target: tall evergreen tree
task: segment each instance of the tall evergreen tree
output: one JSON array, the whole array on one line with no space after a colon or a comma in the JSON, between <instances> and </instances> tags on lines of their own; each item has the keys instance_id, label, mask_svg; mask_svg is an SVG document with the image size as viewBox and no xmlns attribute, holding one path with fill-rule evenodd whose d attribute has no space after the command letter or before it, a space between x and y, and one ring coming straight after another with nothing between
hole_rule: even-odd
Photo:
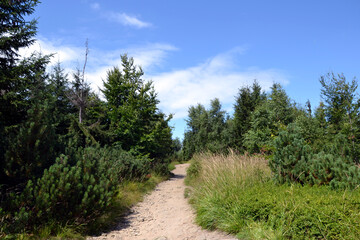
<instances>
[{"instance_id":1,"label":"tall evergreen tree","mask_svg":"<svg viewBox=\"0 0 360 240\"><path fill-rule=\"evenodd\" d=\"M208 111L208 117L209 130L207 139L206 148L213 152L220 152L225 150L227 146L227 144L225 140L225 131L227 127L226 123L227 119L226 112L221 109L222 107L220 101L216 98L210 101L210 108Z\"/></svg>"},{"instance_id":2,"label":"tall evergreen tree","mask_svg":"<svg viewBox=\"0 0 360 240\"><path fill-rule=\"evenodd\" d=\"M359 111L360 106L359 101L356 97L356 91L358 87L358 84L355 78L349 84L343 74L338 74L337 76L332 72L320 78L320 82L322 86L321 92L321 96L325 103L325 111L327 119L332 126L335 131L339 131L344 123L352 125L356 122Z\"/></svg>"},{"instance_id":3,"label":"tall evergreen tree","mask_svg":"<svg viewBox=\"0 0 360 240\"><path fill-rule=\"evenodd\" d=\"M143 73L142 69L134 64L134 60L126 55L121 56L122 65L122 69L115 67L107 73L107 77L104 83L104 88L102 91L107 101L109 111L110 123L110 131L113 131L115 135L115 142L125 150L134 152L134 153L143 155L150 154L150 157L164 158L167 154L171 152L171 130L168 124L172 116L166 118L164 114L159 111L157 105L159 102L151 81L145 81L142 79Z\"/></svg>"},{"instance_id":4,"label":"tall evergreen tree","mask_svg":"<svg viewBox=\"0 0 360 240\"><path fill-rule=\"evenodd\" d=\"M261 87L255 80L251 89L248 87L244 87L239 90L239 94L236 98L236 102L234 106L234 110L233 131L232 129L233 135L233 140L232 147L238 150L244 150L243 142L244 135L250 128L250 117L255 108L259 105L265 100L266 96L261 90Z\"/></svg>"},{"instance_id":5,"label":"tall evergreen tree","mask_svg":"<svg viewBox=\"0 0 360 240\"><path fill-rule=\"evenodd\" d=\"M360 160L359 156L360 152L359 148L360 144L360 120L359 116L360 112L360 101L357 97L356 91L358 87L357 81L355 78L350 82L348 82L343 74L336 75L331 72L319 79L322 86L321 92L321 96L325 102L324 111L328 124L327 131L329 134L329 143L332 142L336 145L331 144L325 147L332 150L337 149L337 152L332 152L335 154L345 155L353 159L353 161L358 163Z\"/></svg>"},{"instance_id":6,"label":"tall evergreen tree","mask_svg":"<svg viewBox=\"0 0 360 240\"><path fill-rule=\"evenodd\" d=\"M250 127L249 131L245 133L244 140L244 145L248 151L253 152L258 152L262 151L267 152L272 151L273 147L273 140L278 134L280 130L285 128L288 124L295 120L294 108L291 103L290 100L285 91L280 84L274 83L271 89L271 92L268 96L267 100L258 106L252 113L250 119Z\"/></svg>"},{"instance_id":7,"label":"tall evergreen tree","mask_svg":"<svg viewBox=\"0 0 360 240\"><path fill-rule=\"evenodd\" d=\"M22 97L19 93L24 91L26 83L22 77L24 72L28 70L25 64L19 64L19 55L18 50L24 47L30 46L34 41L33 37L36 35L36 20L28 21L24 18L32 14L36 5L38 4L38 0L25 0L23 1L1 1L0 4L0 87L0 184L5 181L5 176L3 169L6 164L4 154L7 148L8 142L5 131L10 126L14 124L18 124L23 121L27 110L22 108L21 100L23 101Z\"/></svg>"}]
</instances>

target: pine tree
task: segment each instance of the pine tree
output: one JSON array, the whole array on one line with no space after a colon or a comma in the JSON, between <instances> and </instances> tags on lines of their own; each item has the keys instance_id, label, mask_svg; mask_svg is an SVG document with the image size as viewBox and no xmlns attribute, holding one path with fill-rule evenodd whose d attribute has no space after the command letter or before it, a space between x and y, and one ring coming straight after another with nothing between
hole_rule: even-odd
<instances>
[{"instance_id":1,"label":"pine tree","mask_svg":"<svg viewBox=\"0 0 360 240\"><path fill-rule=\"evenodd\" d=\"M255 108L259 105L264 101L266 96L261 90L261 86L255 81L254 82L251 89L248 87L244 87L239 90L239 94L236 98L236 102L234 106L234 115L233 130L232 128L233 135L232 139L233 139L232 147L239 150L244 150L243 142L245 133L250 129L250 117Z\"/></svg>"},{"instance_id":2,"label":"pine tree","mask_svg":"<svg viewBox=\"0 0 360 240\"><path fill-rule=\"evenodd\" d=\"M184 160L188 160L192 157L194 153L207 150L205 148L208 138L209 127L208 120L208 113L203 105L199 104L196 106L191 106L188 111L188 117L186 120L187 124L187 128L185 134L184 133L183 148Z\"/></svg>"},{"instance_id":3,"label":"pine tree","mask_svg":"<svg viewBox=\"0 0 360 240\"><path fill-rule=\"evenodd\" d=\"M34 41L33 37L36 35L36 20L27 21L25 17L32 14L39 1L35 0L26 0L22 1L0 1L0 17L1 21L0 30L0 185L5 182L6 177L3 171L5 164L5 154L8 144L5 131L9 126L20 123L25 119L26 113L29 108L23 107L23 95L27 85L27 81L22 77L24 73L30 70L28 65L23 63L19 63L19 49L30 46Z\"/></svg>"},{"instance_id":4,"label":"pine tree","mask_svg":"<svg viewBox=\"0 0 360 240\"><path fill-rule=\"evenodd\" d=\"M168 126L171 116L167 117L159 111L157 105L159 102L151 81L146 81L142 79L143 73L142 69L134 64L134 59L127 56L127 55L121 56L122 65L122 69L115 67L107 73L107 77L104 83L104 88L102 91L107 101L110 121L110 125L109 130L115 134L115 144L120 145L124 150L131 151L137 154L142 155L150 154L151 158L164 158L167 154L171 153L171 128Z\"/></svg>"},{"instance_id":5,"label":"pine tree","mask_svg":"<svg viewBox=\"0 0 360 240\"><path fill-rule=\"evenodd\" d=\"M346 151L340 150L346 148L350 149L348 154L350 155L354 162L358 163L360 158L359 159L360 150L359 152L360 140L360 120L359 116L360 110L360 100L357 98L356 93L358 86L357 80L354 78L349 84L343 74L338 74L337 76L333 73L329 73L319 79L322 86L321 95L325 103L324 107L324 111L328 124L327 131L332 135L329 135L329 142L333 141L340 138L345 138L341 141L344 145L339 147L340 152L337 154L344 155ZM331 146L328 144L327 149Z\"/></svg>"},{"instance_id":6,"label":"pine tree","mask_svg":"<svg viewBox=\"0 0 360 240\"><path fill-rule=\"evenodd\" d=\"M216 98L210 101L210 108L208 111L208 117L209 130L207 139L206 148L212 152L224 152L226 149L225 133L226 129L226 121L227 119L226 112L221 109L221 105L220 100Z\"/></svg>"},{"instance_id":7,"label":"pine tree","mask_svg":"<svg viewBox=\"0 0 360 240\"><path fill-rule=\"evenodd\" d=\"M351 125L353 125L359 112L359 108L360 106L358 101L356 98L356 92L358 84L355 78L349 84L346 80L345 76L341 74L336 75L332 72L320 77L320 82L322 86L321 92L321 96L326 104L325 107L326 116L333 129L338 132L341 128L343 123L345 122Z\"/></svg>"},{"instance_id":8,"label":"pine tree","mask_svg":"<svg viewBox=\"0 0 360 240\"><path fill-rule=\"evenodd\" d=\"M246 148L246 150L252 153L256 153L260 152L269 153L273 150L273 141L280 131L286 128L287 125L295 120L294 107L290 102L290 100L285 91L280 84L273 84L271 93L268 96L267 100L258 105L251 115L250 120L250 125L249 130L245 133L244 138L244 145Z\"/></svg>"}]
</instances>

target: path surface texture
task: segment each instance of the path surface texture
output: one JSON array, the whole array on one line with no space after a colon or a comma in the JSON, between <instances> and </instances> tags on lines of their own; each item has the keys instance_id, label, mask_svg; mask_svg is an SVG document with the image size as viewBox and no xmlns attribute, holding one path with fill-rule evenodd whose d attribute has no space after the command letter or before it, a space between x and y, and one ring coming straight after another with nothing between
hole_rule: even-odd
<instances>
[{"instance_id":1,"label":"path surface texture","mask_svg":"<svg viewBox=\"0 0 360 240\"><path fill-rule=\"evenodd\" d=\"M184 180L188 164L176 165L176 169L172 172L176 175L167 181L160 183L153 192L145 197L144 201L133 207L130 212L119 224L116 229L110 232L101 234L101 236L88 238L91 239L108 239L131 240L234 240L237 238L218 232L212 232L202 229L194 223L195 214L193 210L184 197L184 191L185 189Z\"/></svg>"}]
</instances>

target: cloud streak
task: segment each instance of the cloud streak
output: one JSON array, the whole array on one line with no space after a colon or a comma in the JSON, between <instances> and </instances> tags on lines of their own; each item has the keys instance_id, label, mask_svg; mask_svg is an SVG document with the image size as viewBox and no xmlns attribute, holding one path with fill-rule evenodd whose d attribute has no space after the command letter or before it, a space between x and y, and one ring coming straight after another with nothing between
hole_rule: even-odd
<instances>
[{"instance_id":1,"label":"cloud streak","mask_svg":"<svg viewBox=\"0 0 360 240\"><path fill-rule=\"evenodd\" d=\"M126 26L129 26L139 28L145 28L150 27L153 25L150 23L142 21L134 16L131 16L125 13L120 13L108 12L110 13L106 14L106 18L110 21L116 22Z\"/></svg>"},{"instance_id":2,"label":"cloud streak","mask_svg":"<svg viewBox=\"0 0 360 240\"><path fill-rule=\"evenodd\" d=\"M99 12L103 18L107 19L109 21L121 24L121 25L133 27L138 28L147 28L152 26L152 24L151 23L140 20L138 17L122 12L105 11L100 9L101 8L99 2L95 2L90 4L90 8L94 10Z\"/></svg>"}]
</instances>

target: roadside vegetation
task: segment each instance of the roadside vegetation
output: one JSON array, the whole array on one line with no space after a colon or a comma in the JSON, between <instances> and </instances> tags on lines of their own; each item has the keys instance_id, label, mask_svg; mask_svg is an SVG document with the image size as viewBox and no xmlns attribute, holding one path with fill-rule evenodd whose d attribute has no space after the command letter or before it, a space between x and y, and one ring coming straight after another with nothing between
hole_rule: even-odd
<instances>
[{"instance_id":1,"label":"roadside vegetation","mask_svg":"<svg viewBox=\"0 0 360 240\"><path fill-rule=\"evenodd\" d=\"M335 191L328 186L318 186L302 185L298 183L280 184L274 182L267 160L262 156L239 155L232 152L227 155L207 153L197 154L193 157L191 166L188 170L187 182L192 188L190 195L190 201L193 205L197 214L196 222L201 226L208 229L219 229L234 234L241 239L358 239L360 232L359 226L360 222L360 190L349 190Z\"/></svg>"},{"instance_id":2,"label":"roadside vegetation","mask_svg":"<svg viewBox=\"0 0 360 240\"><path fill-rule=\"evenodd\" d=\"M144 71L134 64L134 59L126 54L121 56L121 65L108 70L100 96L92 90L86 80L86 62L90 53L86 41L83 67L66 74L59 63L49 71L48 67L52 56L35 53L24 59L19 54L19 50L35 43L37 20L28 20L38 4L38 0L0 1L1 24L0 33L0 238L14 239L65 238L81 238L110 227L118 217L158 183L166 178L176 162L192 160L186 180L193 190L186 190L198 214L197 221L201 226L211 229L217 228L236 234L243 239L355 239L359 237L360 131L360 105L357 79L348 81L343 74L329 73L320 77L322 102L314 108L308 100L304 107L292 101L280 84L274 83L266 94L256 81L250 86L241 87L234 103L234 114L230 115L222 109L219 99L213 99L207 108L200 104L190 107L184 140L173 139L169 122L172 116L167 116L158 109L159 101L152 82L143 79Z\"/></svg>"},{"instance_id":3,"label":"roadside vegetation","mask_svg":"<svg viewBox=\"0 0 360 240\"><path fill-rule=\"evenodd\" d=\"M187 192L197 212L197 222L205 228L213 229L218 228L237 235L241 238L254 239L358 239L360 218L359 201L360 172L359 167L360 131L360 102L358 96L358 83L355 78L348 82L343 74L330 73L320 77L322 102L315 109L308 100L304 107L292 101L280 84L274 83L269 92L263 92L255 80L253 85L240 88L234 106L234 114L231 116L221 109L221 102L217 99L212 100L208 109L200 104L189 108L186 131L184 137L182 156L184 160L193 159L188 172L187 182L192 186L193 192Z\"/></svg>"},{"instance_id":4,"label":"roadside vegetation","mask_svg":"<svg viewBox=\"0 0 360 240\"><path fill-rule=\"evenodd\" d=\"M77 238L98 232L112 224L112 220L120 215L160 181L169 176L168 165L179 147L179 140L173 140L169 122L172 116L167 116L158 109L159 102L151 81L143 80L143 70L134 64L134 59L126 55L121 56L121 66L115 66L109 70L104 80L103 99L91 89L86 80L86 63L89 52L87 41L85 45L84 63L82 69L75 69L72 74L66 73L59 63L49 71L48 67L52 56L34 52L30 57L22 58L19 54L19 50L29 46L35 41L37 20L28 20L40 1L35 0L24 0L22 1L1 1L0 6L1 17L0 40L0 238L15 239L22 238L47 239L52 237Z\"/></svg>"}]
</instances>

